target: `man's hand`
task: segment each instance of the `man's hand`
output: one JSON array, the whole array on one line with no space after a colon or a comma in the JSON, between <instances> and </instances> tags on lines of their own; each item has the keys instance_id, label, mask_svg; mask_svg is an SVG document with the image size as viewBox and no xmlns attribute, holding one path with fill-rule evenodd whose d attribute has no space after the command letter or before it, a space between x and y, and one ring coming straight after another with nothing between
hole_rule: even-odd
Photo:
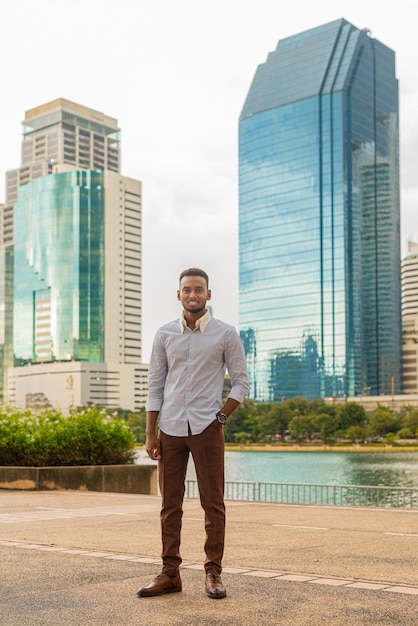
<instances>
[{"instance_id":1,"label":"man's hand","mask_svg":"<svg viewBox=\"0 0 418 626\"><path fill-rule=\"evenodd\" d=\"M146 439L145 446L147 452L150 458L157 461L161 459L161 453L160 442L158 438L155 434L150 435L146 435Z\"/></svg>"},{"instance_id":2,"label":"man's hand","mask_svg":"<svg viewBox=\"0 0 418 626\"><path fill-rule=\"evenodd\" d=\"M146 435L145 448L150 458L157 461L161 459L161 448L159 439L155 433L157 420L159 413L158 411L147 411L146 431Z\"/></svg>"}]
</instances>

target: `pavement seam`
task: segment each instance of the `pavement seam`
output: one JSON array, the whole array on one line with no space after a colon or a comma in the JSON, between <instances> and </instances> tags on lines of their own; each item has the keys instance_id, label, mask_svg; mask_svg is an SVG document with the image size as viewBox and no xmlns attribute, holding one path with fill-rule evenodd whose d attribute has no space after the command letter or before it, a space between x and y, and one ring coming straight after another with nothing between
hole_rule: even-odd
<instances>
[{"instance_id":1,"label":"pavement seam","mask_svg":"<svg viewBox=\"0 0 418 626\"><path fill-rule=\"evenodd\" d=\"M230 566L224 566L223 573L242 575L301 583L325 585L337 587L366 589L370 591L387 591L402 594L418 595L418 586L387 582L319 575L294 572L287 572L248 567ZM128 554L107 552L100 550L60 547L55 545L0 539L0 547L13 547L40 551L87 556L109 560L114 560L152 564L160 564L162 558ZM203 570L203 563L184 562L180 569Z\"/></svg>"}]
</instances>

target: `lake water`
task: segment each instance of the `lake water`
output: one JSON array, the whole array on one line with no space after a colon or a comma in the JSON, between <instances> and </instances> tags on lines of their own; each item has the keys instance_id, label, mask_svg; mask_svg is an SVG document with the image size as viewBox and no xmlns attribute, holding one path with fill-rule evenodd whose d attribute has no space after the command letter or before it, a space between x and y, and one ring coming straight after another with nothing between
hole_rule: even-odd
<instances>
[{"instance_id":1,"label":"lake water","mask_svg":"<svg viewBox=\"0 0 418 626\"><path fill-rule=\"evenodd\" d=\"M225 451L226 481L294 483L387 486L410 487L418 488L418 452L302 452L296 451L285 452L275 451ZM141 449L138 453L137 463L153 463ZM190 459L187 478L191 480L196 478L193 461Z\"/></svg>"}]
</instances>

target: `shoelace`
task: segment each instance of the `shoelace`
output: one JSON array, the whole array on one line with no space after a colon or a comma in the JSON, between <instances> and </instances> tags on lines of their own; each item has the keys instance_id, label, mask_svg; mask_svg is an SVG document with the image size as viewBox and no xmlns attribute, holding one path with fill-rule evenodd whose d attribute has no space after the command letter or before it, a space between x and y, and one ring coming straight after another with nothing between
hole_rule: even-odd
<instances>
[{"instance_id":1,"label":"shoelace","mask_svg":"<svg viewBox=\"0 0 418 626\"><path fill-rule=\"evenodd\" d=\"M212 581L215 582L220 582L220 575L215 573L210 573L209 575Z\"/></svg>"}]
</instances>

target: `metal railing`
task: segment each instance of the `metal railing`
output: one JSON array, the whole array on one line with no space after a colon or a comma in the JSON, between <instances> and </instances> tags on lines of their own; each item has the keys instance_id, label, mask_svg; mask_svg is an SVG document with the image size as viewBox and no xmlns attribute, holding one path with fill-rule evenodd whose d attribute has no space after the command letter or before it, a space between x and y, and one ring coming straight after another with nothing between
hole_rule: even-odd
<instances>
[{"instance_id":1,"label":"metal railing","mask_svg":"<svg viewBox=\"0 0 418 626\"><path fill-rule=\"evenodd\" d=\"M331 505L338 506L353 506L395 508L406 508L413 509L418 508L418 488L387 487L383 486L343 485L310 484L296 483L277 483L226 481L225 486L225 500L297 504ZM197 481L187 479L185 496L189 498L199 498Z\"/></svg>"}]
</instances>

